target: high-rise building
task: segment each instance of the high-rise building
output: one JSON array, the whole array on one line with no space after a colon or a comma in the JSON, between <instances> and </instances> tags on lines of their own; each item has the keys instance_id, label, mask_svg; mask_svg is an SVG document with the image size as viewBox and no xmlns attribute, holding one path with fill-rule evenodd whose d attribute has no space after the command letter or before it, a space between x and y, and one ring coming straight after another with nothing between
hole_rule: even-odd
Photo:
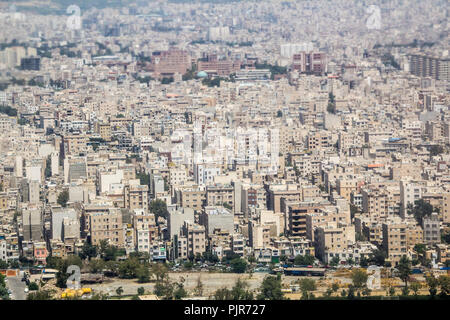
<instances>
[{"instance_id":1,"label":"high-rise building","mask_svg":"<svg viewBox=\"0 0 450 320\"><path fill-rule=\"evenodd\" d=\"M409 56L410 62L410 72L415 75L421 77L432 77L433 79L445 81L450 81L450 75L449 71L450 65L450 58L443 58L435 57L424 54L414 54Z\"/></svg>"},{"instance_id":2,"label":"high-rise building","mask_svg":"<svg viewBox=\"0 0 450 320\"><path fill-rule=\"evenodd\" d=\"M321 52L307 52L303 51L295 54L292 57L292 63L291 68L301 73L309 73L322 74L326 72L326 54Z\"/></svg>"}]
</instances>

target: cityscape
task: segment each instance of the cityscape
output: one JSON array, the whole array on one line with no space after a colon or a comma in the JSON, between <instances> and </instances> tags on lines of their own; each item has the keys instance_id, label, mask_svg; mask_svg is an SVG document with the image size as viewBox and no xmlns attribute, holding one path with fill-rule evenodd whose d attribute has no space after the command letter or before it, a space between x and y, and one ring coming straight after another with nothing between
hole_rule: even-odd
<instances>
[{"instance_id":1,"label":"cityscape","mask_svg":"<svg viewBox=\"0 0 450 320\"><path fill-rule=\"evenodd\" d=\"M195 300L445 300L450 296L450 65L449 8L447 0L259 0L15 0L0 0L0 303L11 300L190 300L185 314L219 315L222 309L196 309ZM265 304L253 310L229 306L230 316L248 313L263 315Z\"/></svg>"}]
</instances>

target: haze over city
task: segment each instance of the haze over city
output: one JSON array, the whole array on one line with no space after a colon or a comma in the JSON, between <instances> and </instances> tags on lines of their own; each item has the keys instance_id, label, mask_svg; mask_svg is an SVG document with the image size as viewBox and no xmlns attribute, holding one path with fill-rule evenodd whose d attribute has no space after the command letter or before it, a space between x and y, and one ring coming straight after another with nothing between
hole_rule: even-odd
<instances>
[{"instance_id":1,"label":"haze over city","mask_svg":"<svg viewBox=\"0 0 450 320\"><path fill-rule=\"evenodd\" d=\"M0 300L436 300L447 299L450 289L450 97L448 0L366 0L307 1L187 0L0 1L0 266ZM215 316L225 310L200 308L193 303L183 314ZM248 312L233 305L228 314L236 316ZM264 308L256 304L255 314L264 315Z\"/></svg>"}]
</instances>

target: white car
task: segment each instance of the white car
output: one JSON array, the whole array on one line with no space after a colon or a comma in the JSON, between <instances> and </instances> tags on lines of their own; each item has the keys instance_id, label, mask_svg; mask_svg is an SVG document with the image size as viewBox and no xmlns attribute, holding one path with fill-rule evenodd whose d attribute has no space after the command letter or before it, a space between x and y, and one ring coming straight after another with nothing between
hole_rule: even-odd
<instances>
[{"instance_id":1,"label":"white car","mask_svg":"<svg viewBox=\"0 0 450 320\"><path fill-rule=\"evenodd\" d=\"M25 293L28 293L29 291L28 287L27 289L26 287L24 290Z\"/></svg>"}]
</instances>

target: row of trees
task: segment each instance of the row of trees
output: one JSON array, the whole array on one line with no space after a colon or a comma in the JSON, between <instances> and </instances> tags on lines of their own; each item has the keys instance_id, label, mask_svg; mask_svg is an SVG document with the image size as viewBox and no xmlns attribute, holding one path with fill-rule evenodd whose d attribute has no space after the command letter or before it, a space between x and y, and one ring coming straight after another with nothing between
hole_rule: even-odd
<instances>
[{"instance_id":1,"label":"row of trees","mask_svg":"<svg viewBox=\"0 0 450 320\"><path fill-rule=\"evenodd\" d=\"M240 279L239 278L231 289L223 288L218 289L213 295L212 298L215 300L252 300L255 298L253 293L248 289L249 287L248 283ZM259 289L259 293L256 297L256 299L261 300L283 300L284 298L282 291L281 276L280 275L276 276L266 276L263 281Z\"/></svg>"},{"instance_id":2,"label":"row of trees","mask_svg":"<svg viewBox=\"0 0 450 320\"><path fill-rule=\"evenodd\" d=\"M2 274L0 274L0 299L5 300L9 300L8 290L6 289L6 285L5 278L7 277Z\"/></svg>"}]
</instances>

